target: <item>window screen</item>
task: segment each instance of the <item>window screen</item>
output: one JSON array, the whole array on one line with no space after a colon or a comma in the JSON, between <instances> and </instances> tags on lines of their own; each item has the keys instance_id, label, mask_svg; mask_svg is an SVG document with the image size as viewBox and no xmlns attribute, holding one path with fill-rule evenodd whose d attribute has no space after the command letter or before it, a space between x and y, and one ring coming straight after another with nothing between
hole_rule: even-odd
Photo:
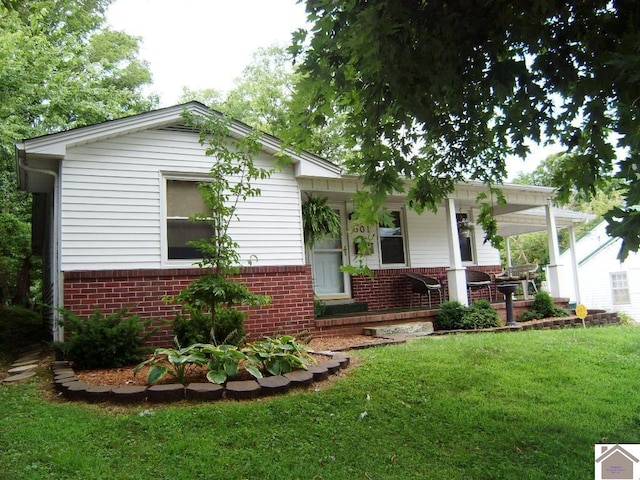
<instances>
[{"instance_id":1,"label":"window screen","mask_svg":"<svg viewBox=\"0 0 640 480\"><path fill-rule=\"evenodd\" d=\"M197 181L167 180L167 233L168 259L198 259L202 257L201 253L194 247L187 244L191 241L210 238L213 233L211 226L203 221L193 221L188 218L197 213L205 213L207 209L199 190Z\"/></svg>"}]
</instances>

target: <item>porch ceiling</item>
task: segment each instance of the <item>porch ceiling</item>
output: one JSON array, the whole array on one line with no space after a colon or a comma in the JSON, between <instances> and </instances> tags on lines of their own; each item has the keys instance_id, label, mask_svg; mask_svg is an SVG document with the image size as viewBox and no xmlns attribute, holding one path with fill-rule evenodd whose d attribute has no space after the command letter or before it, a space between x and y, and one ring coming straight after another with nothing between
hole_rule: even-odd
<instances>
[{"instance_id":1,"label":"porch ceiling","mask_svg":"<svg viewBox=\"0 0 640 480\"><path fill-rule=\"evenodd\" d=\"M540 231L545 231L547 228L546 213L544 206L524 209L520 211L504 213L497 213L496 218L498 222L498 234L504 237ZM595 218L596 215L557 208L553 208L553 212L557 228L559 229L582 223Z\"/></svg>"}]
</instances>

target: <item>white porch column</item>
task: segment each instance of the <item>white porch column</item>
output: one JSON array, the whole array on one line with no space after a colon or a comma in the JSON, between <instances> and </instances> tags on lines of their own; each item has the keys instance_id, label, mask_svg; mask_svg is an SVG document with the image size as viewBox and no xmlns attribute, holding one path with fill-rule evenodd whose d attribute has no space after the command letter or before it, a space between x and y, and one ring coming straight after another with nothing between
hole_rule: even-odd
<instances>
[{"instance_id":1,"label":"white porch column","mask_svg":"<svg viewBox=\"0 0 640 480\"><path fill-rule=\"evenodd\" d=\"M573 226L569 226L568 229L569 233L570 249L572 268L573 277L575 293L575 301L576 305L581 303L580 292L579 278L578 271L578 264L577 260L575 232Z\"/></svg>"},{"instance_id":2,"label":"white porch column","mask_svg":"<svg viewBox=\"0 0 640 480\"><path fill-rule=\"evenodd\" d=\"M458 301L464 305L468 305L466 278L465 269L462 264L459 239L457 227L455 201L451 198L446 198L446 205L447 236L448 240L450 268L447 270L447 274L449 294L449 299L453 301Z\"/></svg>"},{"instance_id":3,"label":"white porch column","mask_svg":"<svg viewBox=\"0 0 640 480\"><path fill-rule=\"evenodd\" d=\"M557 230L551 199L549 199L545 207L546 213L547 230L548 238L548 245L550 260L547 270L548 274L548 280L550 295L553 297L560 297L560 292L559 285L560 285L558 268L559 269L558 261L560 254L557 234Z\"/></svg>"}]
</instances>

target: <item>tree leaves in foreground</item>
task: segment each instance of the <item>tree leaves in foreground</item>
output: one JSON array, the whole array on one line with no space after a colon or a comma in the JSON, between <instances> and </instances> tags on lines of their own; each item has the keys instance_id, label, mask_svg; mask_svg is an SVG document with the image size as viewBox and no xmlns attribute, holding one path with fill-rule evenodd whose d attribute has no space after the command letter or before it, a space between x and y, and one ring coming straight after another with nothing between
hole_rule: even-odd
<instances>
[{"instance_id":1,"label":"tree leaves in foreground","mask_svg":"<svg viewBox=\"0 0 640 480\"><path fill-rule=\"evenodd\" d=\"M23 139L100 122L149 110L157 105L156 98L143 95L142 88L151 81L148 65L138 58L139 39L105 28L105 12L110 0L34 0L24 2L0 1L0 191L1 197L0 212L7 221L2 225L10 225L17 221L27 226L9 233L24 232L28 240L28 225L31 221L30 196L17 188L14 144ZM24 263L15 259L0 258L7 265ZM10 249L15 252L23 242L23 237ZM0 229L2 238L15 238L8 235ZM15 278L15 272L10 271L7 278ZM1 302L6 301L6 295L2 295Z\"/></svg>"},{"instance_id":2,"label":"tree leaves in foreground","mask_svg":"<svg viewBox=\"0 0 640 480\"><path fill-rule=\"evenodd\" d=\"M573 188L567 188L554 201L559 205L577 211L593 214L597 217L588 222L576 226L575 233L578 239L602 221L605 213L623 203L620 188L620 179L607 177L601 179L594 195L588 195ZM558 188L564 183L566 187L566 167L572 165L576 160L572 154L552 154L540 163L532 172L519 174L512 182L519 184L545 186ZM547 232L535 232L511 237L511 251L513 259L516 264L532 263L545 264L549 263L549 256ZM561 230L558 235L561 251L569 247L569 233L565 230ZM501 252L504 256L507 252Z\"/></svg>"},{"instance_id":3,"label":"tree leaves in foreground","mask_svg":"<svg viewBox=\"0 0 640 480\"><path fill-rule=\"evenodd\" d=\"M298 127L297 143L304 147L304 140L315 126L326 124L336 113L345 116L347 137L359 149L349 162L351 170L360 174L373 198L381 201L386 195L403 188L403 181L408 178L413 182L408 194L412 206L435 208L439 201L454 189L455 182L470 179L498 185L506 176L505 159L510 153L524 157L528 152L527 140L537 144L545 138L560 144L576 159L565 169L564 185L592 195L603 178L615 175L620 181L626 203L607 212L610 233L623 239L622 258L630 251L637 251L640 241L640 102L640 3L634 0L590 0L566 2L547 0L520 2L454 0L449 2L384 0L340 2L316 0L306 2L310 32L296 32L292 51L300 60L293 125ZM616 146L624 149L624 157L617 159Z\"/></svg>"}]
</instances>

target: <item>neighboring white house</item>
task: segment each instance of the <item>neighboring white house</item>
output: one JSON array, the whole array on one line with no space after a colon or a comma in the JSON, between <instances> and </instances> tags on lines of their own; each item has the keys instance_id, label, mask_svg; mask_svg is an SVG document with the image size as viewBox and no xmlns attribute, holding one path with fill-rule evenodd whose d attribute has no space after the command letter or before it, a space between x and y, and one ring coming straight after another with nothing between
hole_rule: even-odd
<instances>
[{"instance_id":1,"label":"neighboring white house","mask_svg":"<svg viewBox=\"0 0 640 480\"><path fill-rule=\"evenodd\" d=\"M211 111L197 101L27 140L16 145L20 187L34 194L33 231L34 250L44 257L44 298L55 308L68 308L84 316L97 307L108 314L126 306L142 316L172 318L176 307L166 305L161 298L174 295L203 272L194 267L198 253L184 245L187 240L204 237L187 217L196 213L200 200L196 183L206 181L212 158L205 156L196 132L184 127L183 109L206 116ZM374 251L364 261L374 272L374 280L345 274L340 267L354 262L354 227L349 221L353 206L353 196L362 186L360 178L344 174L340 166L308 153L289 152L291 164L255 184L263 193L240 204L237 213L241 220L232 222L229 233L239 245L242 278L254 291L270 295L274 303L251 313L246 329L252 334L271 334L278 329L294 332L314 329L314 298L368 303L370 310L402 309L409 306L408 272L433 274L446 281L447 297L467 303L465 269L477 269L493 275L501 271L499 252L483 241L483 233L478 226L471 235L460 235L460 222L474 221L479 212L478 195L488 191L480 182L460 183L435 213L418 214L407 207L404 192L389 196L386 204L395 221L395 226L369 229ZM546 230L556 239L556 230L585 220L578 215L550 208L554 188L504 184L502 190L508 204L493 207L501 236ZM303 243L301 206L308 194L326 197L339 214L343 225L342 236L318 243L310 252ZM283 146L277 138L263 134L257 166L274 167ZM232 122L231 136L249 135L253 129L240 122ZM551 262L551 293L558 296L557 267ZM171 329L163 326L162 337L170 342ZM54 338L62 335L61 329L54 328ZM550 244L550 251L558 254L557 245Z\"/></svg>"},{"instance_id":2,"label":"neighboring white house","mask_svg":"<svg viewBox=\"0 0 640 480\"><path fill-rule=\"evenodd\" d=\"M575 245L575 249L578 267L579 287L579 301L589 309L601 309L626 313L636 320L640 322L640 254L631 252L624 262L620 262L617 257L621 247L621 239L609 237L606 232L606 222L602 221L578 240ZM571 260L571 252L567 250L561 254L559 262L562 266L561 272L560 291L561 295L569 298L573 302L577 300L574 278L574 272Z\"/></svg>"}]
</instances>

